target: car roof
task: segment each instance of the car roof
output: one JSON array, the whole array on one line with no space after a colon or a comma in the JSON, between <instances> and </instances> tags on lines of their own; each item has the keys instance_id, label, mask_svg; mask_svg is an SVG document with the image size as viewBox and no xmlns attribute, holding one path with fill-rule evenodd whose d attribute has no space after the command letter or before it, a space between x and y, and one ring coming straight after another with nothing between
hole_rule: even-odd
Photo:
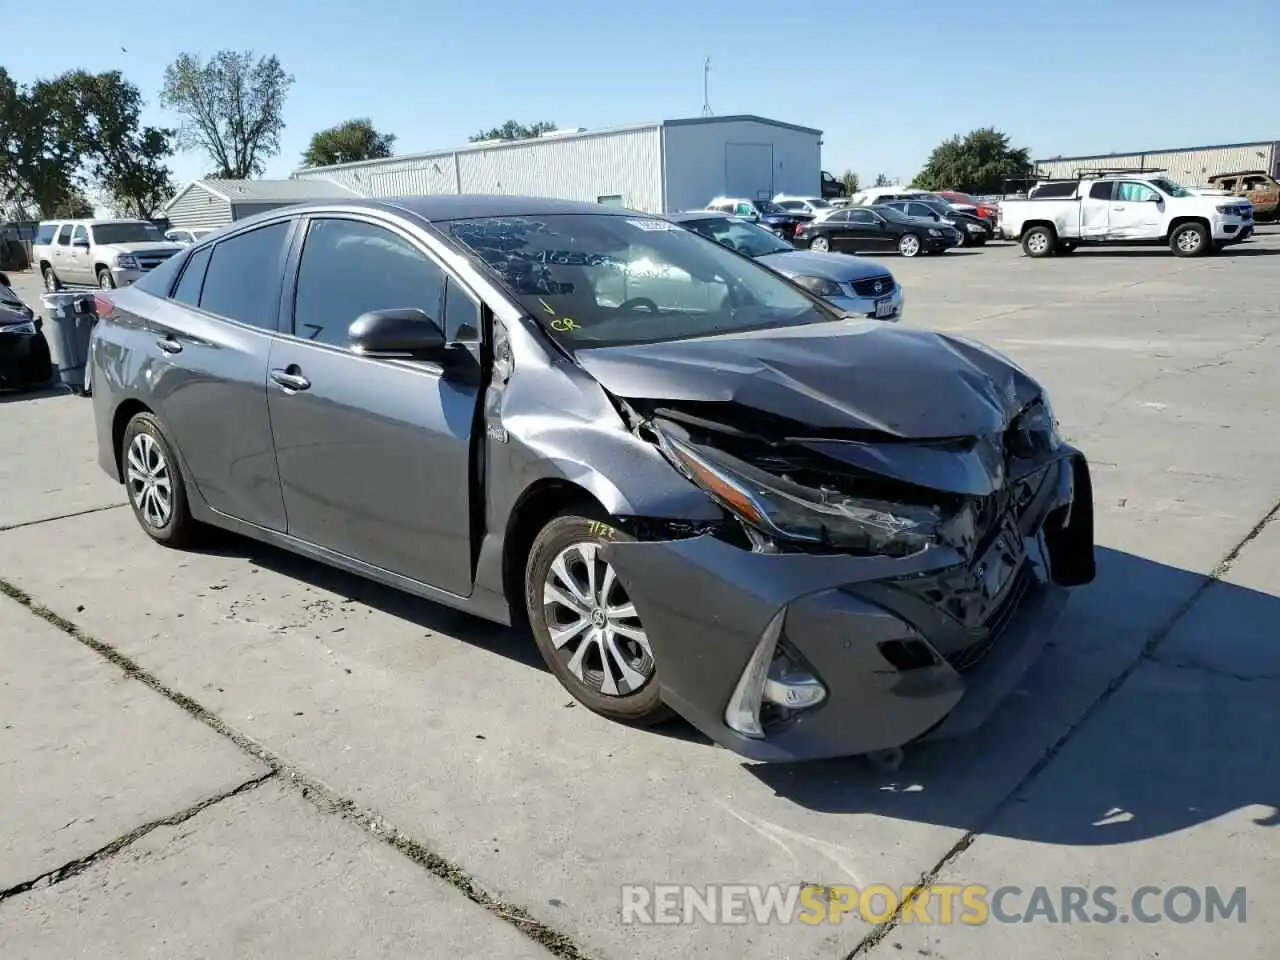
<instances>
[{"instance_id":1,"label":"car roof","mask_svg":"<svg viewBox=\"0 0 1280 960\"><path fill-rule=\"evenodd\" d=\"M123 223L139 223L153 225L149 221L136 218L56 218L40 221L40 226L64 224L92 226Z\"/></svg>"},{"instance_id":2,"label":"car roof","mask_svg":"<svg viewBox=\"0 0 1280 960\"><path fill-rule=\"evenodd\" d=\"M426 220L443 222L469 218L589 214L611 216L656 216L645 212L584 201L575 201L538 197L503 195L451 195L407 196L380 198L337 198L304 202L274 209L239 222L243 223L250 219L267 219L285 212L301 212L309 210L370 209L396 213L408 212Z\"/></svg>"}]
</instances>

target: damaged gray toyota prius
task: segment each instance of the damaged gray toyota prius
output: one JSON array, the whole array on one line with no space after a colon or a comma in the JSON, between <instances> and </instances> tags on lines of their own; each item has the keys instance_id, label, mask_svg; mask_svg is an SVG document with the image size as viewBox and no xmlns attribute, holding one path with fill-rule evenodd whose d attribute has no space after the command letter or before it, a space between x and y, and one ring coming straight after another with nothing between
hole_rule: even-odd
<instances>
[{"instance_id":1,"label":"damaged gray toyota prius","mask_svg":"<svg viewBox=\"0 0 1280 960\"><path fill-rule=\"evenodd\" d=\"M101 294L90 356L100 464L126 488L140 527L156 541L181 547L208 525L230 529L499 622L528 625L552 673L582 704L611 719L647 725L677 712L717 742L751 759L788 760L871 753L970 731L985 720L1036 658L1072 587L1094 579L1092 491L1086 457L1061 439L1045 391L1011 360L968 340L850 316L747 257L666 221L633 211L538 198L445 196L305 204L260 214L195 243L128 288Z\"/></svg>"}]
</instances>

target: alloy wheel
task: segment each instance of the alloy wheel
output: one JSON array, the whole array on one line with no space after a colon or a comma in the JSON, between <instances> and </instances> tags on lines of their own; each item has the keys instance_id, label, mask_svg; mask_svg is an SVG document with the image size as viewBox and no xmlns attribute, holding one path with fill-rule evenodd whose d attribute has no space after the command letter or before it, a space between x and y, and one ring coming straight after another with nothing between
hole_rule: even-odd
<instances>
[{"instance_id":1,"label":"alloy wheel","mask_svg":"<svg viewBox=\"0 0 1280 960\"><path fill-rule=\"evenodd\" d=\"M597 543L579 542L566 547L555 557L545 578L543 589L543 613L552 644L574 677L586 687L605 696L622 697L637 693L654 675L655 665L649 641L635 608L619 580L613 567L599 555Z\"/></svg>"},{"instance_id":2,"label":"alloy wheel","mask_svg":"<svg viewBox=\"0 0 1280 960\"><path fill-rule=\"evenodd\" d=\"M173 492L168 463L161 447L150 433L138 432L130 443L127 454L126 477L131 499L143 520L152 528L161 529L168 523L173 513Z\"/></svg>"},{"instance_id":3,"label":"alloy wheel","mask_svg":"<svg viewBox=\"0 0 1280 960\"><path fill-rule=\"evenodd\" d=\"M920 240L913 235L908 234L901 239L899 243L899 248L900 252L903 256L910 257L916 256L920 250Z\"/></svg>"},{"instance_id":4,"label":"alloy wheel","mask_svg":"<svg viewBox=\"0 0 1280 960\"><path fill-rule=\"evenodd\" d=\"M44 275L44 283L47 292L52 293L57 292L57 281L56 276L51 268L46 268Z\"/></svg>"},{"instance_id":5,"label":"alloy wheel","mask_svg":"<svg viewBox=\"0 0 1280 960\"><path fill-rule=\"evenodd\" d=\"M814 239L811 244L811 249L817 252L827 252L829 249L829 241L824 237L821 236Z\"/></svg>"},{"instance_id":6,"label":"alloy wheel","mask_svg":"<svg viewBox=\"0 0 1280 960\"><path fill-rule=\"evenodd\" d=\"M1198 251L1201 247L1202 239L1200 232L1194 229L1185 229L1176 236L1176 243L1179 250L1186 254L1192 254Z\"/></svg>"},{"instance_id":7,"label":"alloy wheel","mask_svg":"<svg viewBox=\"0 0 1280 960\"><path fill-rule=\"evenodd\" d=\"M115 283L111 274L108 271L104 270L99 273L99 287L104 290L108 290L115 289Z\"/></svg>"},{"instance_id":8,"label":"alloy wheel","mask_svg":"<svg viewBox=\"0 0 1280 960\"><path fill-rule=\"evenodd\" d=\"M1035 256L1043 254L1048 251L1050 240L1048 235L1042 232L1036 232L1027 239L1027 246L1028 252Z\"/></svg>"}]
</instances>

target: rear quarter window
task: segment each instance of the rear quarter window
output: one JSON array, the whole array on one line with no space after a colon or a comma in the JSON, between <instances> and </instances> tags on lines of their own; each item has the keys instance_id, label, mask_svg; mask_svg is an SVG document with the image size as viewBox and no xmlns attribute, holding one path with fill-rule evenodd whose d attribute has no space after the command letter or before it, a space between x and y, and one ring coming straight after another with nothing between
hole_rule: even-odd
<instances>
[{"instance_id":1,"label":"rear quarter window","mask_svg":"<svg viewBox=\"0 0 1280 960\"><path fill-rule=\"evenodd\" d=\"M39 225L38 231L33 243L37 245L46 245L52 242L58 226L58 224L52 223Z\"/></svg>"}]
</instances>

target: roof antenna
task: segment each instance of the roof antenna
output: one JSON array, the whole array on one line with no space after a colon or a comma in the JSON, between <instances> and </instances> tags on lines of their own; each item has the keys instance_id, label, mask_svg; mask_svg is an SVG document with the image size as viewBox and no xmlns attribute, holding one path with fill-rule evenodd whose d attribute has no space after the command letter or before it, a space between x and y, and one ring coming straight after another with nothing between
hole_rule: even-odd
<instances>
[{"instance_id":1,"label":"roof antenna","mask_svg":"<svg viewBox=\"0 0 1280 960\"><path fill-rule=\"evenodd\" d=\"M711 107L709 103L709 77L711 66L710 58L709 57L704 60L704 102L702 112L702 117L709 117L713 115Z\"/></svg>"}]
</instances>

